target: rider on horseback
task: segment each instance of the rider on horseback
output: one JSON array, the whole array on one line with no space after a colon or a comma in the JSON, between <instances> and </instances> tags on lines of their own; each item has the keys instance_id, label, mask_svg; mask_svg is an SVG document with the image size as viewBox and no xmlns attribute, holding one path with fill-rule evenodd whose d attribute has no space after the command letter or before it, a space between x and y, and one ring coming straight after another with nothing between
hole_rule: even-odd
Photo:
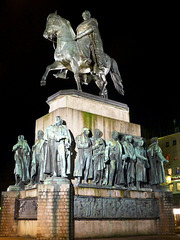
<instances>
[{"instance_id":1,"label":"rider on horseback","mask_svg":"<svg viewBox=\"0 0 180 240\"><path fill-rule=\"evenodd\" d=\"M105 60L106 58L104 53L102 40L99 32L97 20L95 18L91 18L91 16L90 12L86 10L82 14L82 16L84 20L81 24L79 24L76 30L77 31L77 35L76 37L79 50L80 56L84 63L88 66L93 62L94 66L93 67L93 74L98 74L102 72L106 66L106 62ZM58 73L53 75L56 77L66 78L67 70L65 69ZM87 76L86 74L82 75L84 84L88 84L85 82L89 80L87 80Z\"/></svg>"},{"instance_id":2,"label":"rider on horseback","mask_svg":"<svg viewBox=\"0 0 180 240\"><path fill-rule=\"evenodd\" d=\"M88 85L93 79L100 90L99 95L105 98L108 98L107 90L106 86L107 86L106 74L110 73L112 81L113 81L115 88L120 94L124 95L122 80L118 67L117 62L112 58L107 55L103 50L103 46L96 19L91 18L90 12L86 11L82 14L84 20L77 28L77 34L76 38L71 26L69 22L58 15L56 12L48 16L44 36L48 39L56 37L57 41L57 45L54 53L54 57L55 61L51 64L46 67L46 70L42 77L41 82L40 81L41 86L45 86L48 73L52 70L59 70L59 72L53 75L58 78L65 78L68 70L74 72L74 78L76 82L78 91L82 91L81 84L85 84Z\"/></svg>"},{"instance_id":3,"label":"rider on horseback","mask_svg":"<svg viewBox=\"0 0 180 240\"><path fill-rule=\"evenodd\" d=\"M91 62L91 56L92 54L92 59L94 63L94 65L93 72L98 74L99 70L103 70L106 66L104 50L103 49L103 45L99 31L98 26L97 20L93 18L91 18L91 16L90 12L86 10L86 11L83 12L82 16L84 20L76 29L77 33L76 39L77 39L78 44L80 52L80 54L85 63L90 64Z\"/></svg>"}]
</instances>

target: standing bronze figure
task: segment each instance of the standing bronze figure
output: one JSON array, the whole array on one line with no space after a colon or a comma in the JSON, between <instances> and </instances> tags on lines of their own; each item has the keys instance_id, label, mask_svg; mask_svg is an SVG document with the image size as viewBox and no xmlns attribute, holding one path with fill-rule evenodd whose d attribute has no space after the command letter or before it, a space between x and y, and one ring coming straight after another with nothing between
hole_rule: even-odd
<instances>
[{"instance_id":1,"label":"standing bronze figure","mask_svg":"<svg viewBox=\"0 0 180 240\"><path fill-rule=\"evenodd\" d=\"M47 150L45 164L45 173L50 175L51 176L55 177L59 176L64 177L69 177L66 175L71 173L71 142L72 144L71 134L69 130L66 125L63 124L63 120L60 116L56 116L55 120L55 124L51 125L46 129L44 138L47 142Z\"/></svg>"},{"instance_id":2,"label":"standing bronze figure","mask_svg":"<svg viewBox=\"0 0 180 240\"><path fill-rule=\"evenodd\" d=\"M66 74L68 70L73 71L78 91L82 91L81 84L89 84L90 80L94 80L100 91L99 95L105 98L108 98L107 87L106 75L110 73L113 82L116 89L120 94L124 95L124 93L121 76L116 61L105 54L103 50L102 41L99 33L97 21L94 19L90 18L90 14L87 10L83 14L84 22L78 26L77 31L77 37L73 30L69 21L65 19L60 16L55 12L50 14L47 19L46 28L43 35L46 39L53 40L55 37L57 40L57 45L55 50L54 55L55 62L47 67L45 72L40 83L42 86L46 85L46 81L49 71L54 70L59 70L61 71L53 76L60 78L66 78Z\"/></svg>"},{"instance_id":3,"label":"standing bronze figure","mask_svg":"<svg viewBox=\"0 0 180 240\"><path fill-rule=\"evenodd\" d=\"M129 188L132 189L136 189L135 184L135 169L136 157L134 148L132 142L132 136L130 135L126 135L124 138L124 142L122 143L124 151L125 154L122 157L127 165L127 183Z\"/></svg>"},{"instance_id":4,"label":"standing bronze figure","mask_svg":"<svg viewBox=\"0 0 180 240\"><path fill-rule=\"evenodd\" d=\"M31 183L32 185L36 183L43 183L45 179L45 173L44 175L45 169L45 159L47 147L47 144L45 140L44 139L44 132L41 130L39 130L37 134L37 140L33 146L32 147L32 154L31 171Z\"/></svg>"},{"instance_id":5,"label":"standing bronze figure","mask_svg":"<svg viewBox=\"0 0 180 240\"><path fill-rule=\"evenodd\" d=\"M94 175L93 182L94 184L98 184L97 183L101 185L102 184L103 176L103 171L105 167L104 159L105 157L105 143L103 139L101 138L103 134L99 129L95 129L93 132L92 145L92 151L93 157L92 155L93 165L94 172L93 170Z\"/></svg>"},{"instance_id":6,"label":"standing bronze figure","mask_svg":"<svg viewBox=\"0 0 180 240\"><path fill-rule=\"evenodd\" d=\"M150 184L153 185L158 185L162 183L166 182L165 175L164 167L163 164L164 162L168 162L168 160L163 157L162 151L158 144L158 139L159 138L155 137L151 139L151 144L148 148L147 151L147 155L149 159L150 165L149 176L150 180Z\"/></svg>"},{"instance_id":7,"label":"standing bronze figure","mask_svg":"<svg viewBox=\"0 0 180 240\"><path fill-rule=\"evenodd\" d=\"M103 183L105 185L110 185L108 186L117 185L124 185L124 172L122 162L122 147L119 141L119 134L115 129L112 133L112 138L106 141L105 160L106 165L105 176Z\"/></svg>"},{"instance_id":8,"label":"standing bronze figure","mask_svg":"<svg viewBox=\"0 0 180 240\"><path fill-rule=\"evenodd\" d=\"M148 160L146 154L146 152L143 146L144 144L144 139L134 138L135 145L135 154L137 159L136 164L136 185L137 189L139 189L141 188L143 183L147 183L147 168L149 168L149 165Z\"/></svg>"},{"instance_id":9,"label":"standing bronze figure","mask_svg":"<svg viewBox=\"0 0 180 240\"><path fill-rule=\"evenodd\" d=\"M16 186L22 186L30 181L30 175L29 170L30 160L30 156L31 150L26 140L24 140L24 136L23 135L19 135L17 144L14 145L12 151L16 153L14 155L15 163L15 167L14 172L15 176Z\"/></svg>"},{"instance_id":10,"label":"standing bronze figure","mask_svg":"<svg viewBox=\"0 0 180 240\"><path fill-rule=\"evenodd\" d=\"M75 161L74 177L77 177L78 179L78 184L80 184L82 180L83 179L84 179L84 183L87 184L89 179L93 177L92 160L92 145L89 135L90 132L88 128L83 128L82 133L76 137L76 145L78 150L76 162Z\"/></svg>"}]
</instances>

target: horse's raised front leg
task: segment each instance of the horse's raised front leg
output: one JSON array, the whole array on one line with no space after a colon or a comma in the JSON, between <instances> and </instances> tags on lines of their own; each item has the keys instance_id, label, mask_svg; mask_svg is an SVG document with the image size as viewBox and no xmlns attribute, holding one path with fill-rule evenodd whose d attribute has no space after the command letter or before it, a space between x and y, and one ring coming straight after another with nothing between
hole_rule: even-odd
<instances>
[{"instance_id":1,"label":"horse's raised front leg","mask_svg":"<svg viewBox=\"0 0 180 240\"><path fill-rule=\"evenodd\" d=\"M40 82L41 87L42 86L45 86L46 85L46 81L49 71L54 70L56 70L64 68L62 64L56 61L50 65L47 66L46 69L45 73L44 73Z\"/></svg>"}]
</instances>

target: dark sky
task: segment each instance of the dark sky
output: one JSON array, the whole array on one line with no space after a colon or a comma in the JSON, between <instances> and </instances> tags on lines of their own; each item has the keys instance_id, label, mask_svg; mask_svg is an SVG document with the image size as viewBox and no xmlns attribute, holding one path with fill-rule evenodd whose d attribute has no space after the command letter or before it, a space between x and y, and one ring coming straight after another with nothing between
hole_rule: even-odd
<instances>
[{"instance_id":1,"label":"dark sky","mask_svg":"<svg viewBox=\"0 0 180 240\"><path fill-rule=\"evenodd\" d=\"M176 10L178 6L167 2L157 3L157 1L84 1L44 0L8 0L0 2L0 51L1 115L1 169L2 171L1 178L5 179L8 185L10 181L14 181L13 173L14 163L13 153L11 151L12 147L17 141L17 136L23 134L31 147L34 141L35 120L49 112L46 101L49 96L62 89L68 89L77 88L71 72L68 80L55 79L51 72L48 77L46 87L40 87L39 83L47 65L51 64L54 61L53 56L54 52L52 43L42 37L45 27L46 19L49 14L57 10L58 14L70 21L74 30L82 21L81 13L85 10L89 10L92 16L98 20L99 28L103 42L105 52L117 61L124 85L125 96L119 95L114 88L109 76L108 81L109 98L129 105L131 122L141 124L142 128L142 133L144 137L149 137L162 134L173 127L173 119L176 119L177 125L180 120L179 95L179 86L177 81L180 77L175 74L176 68L175 61L179 61L177 51L177 37L179 34L177 24ZM98 92L94 83L85 90L97 94Z\"/></svg>"}]
</instances>

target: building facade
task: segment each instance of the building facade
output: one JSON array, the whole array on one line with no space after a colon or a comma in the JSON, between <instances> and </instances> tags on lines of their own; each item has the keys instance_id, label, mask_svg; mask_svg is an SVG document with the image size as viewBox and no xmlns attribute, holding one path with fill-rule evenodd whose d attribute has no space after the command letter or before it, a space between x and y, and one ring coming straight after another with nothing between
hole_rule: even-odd
<instances>
[{"instance_id":1,"label":"building facade","mask_svg":"<svg viewBox=\"0 0 180 240\"><path fill-rule=\"evenodd\" d=\"M164 156L169 162L164 164L166 177L166 185L168 185L170 190L173 194L173 210L175 219L175 223L176 231L180 233L180 132L162 137L159 138L159 145L161 148Z\"/></svg>"}]
</instances>

